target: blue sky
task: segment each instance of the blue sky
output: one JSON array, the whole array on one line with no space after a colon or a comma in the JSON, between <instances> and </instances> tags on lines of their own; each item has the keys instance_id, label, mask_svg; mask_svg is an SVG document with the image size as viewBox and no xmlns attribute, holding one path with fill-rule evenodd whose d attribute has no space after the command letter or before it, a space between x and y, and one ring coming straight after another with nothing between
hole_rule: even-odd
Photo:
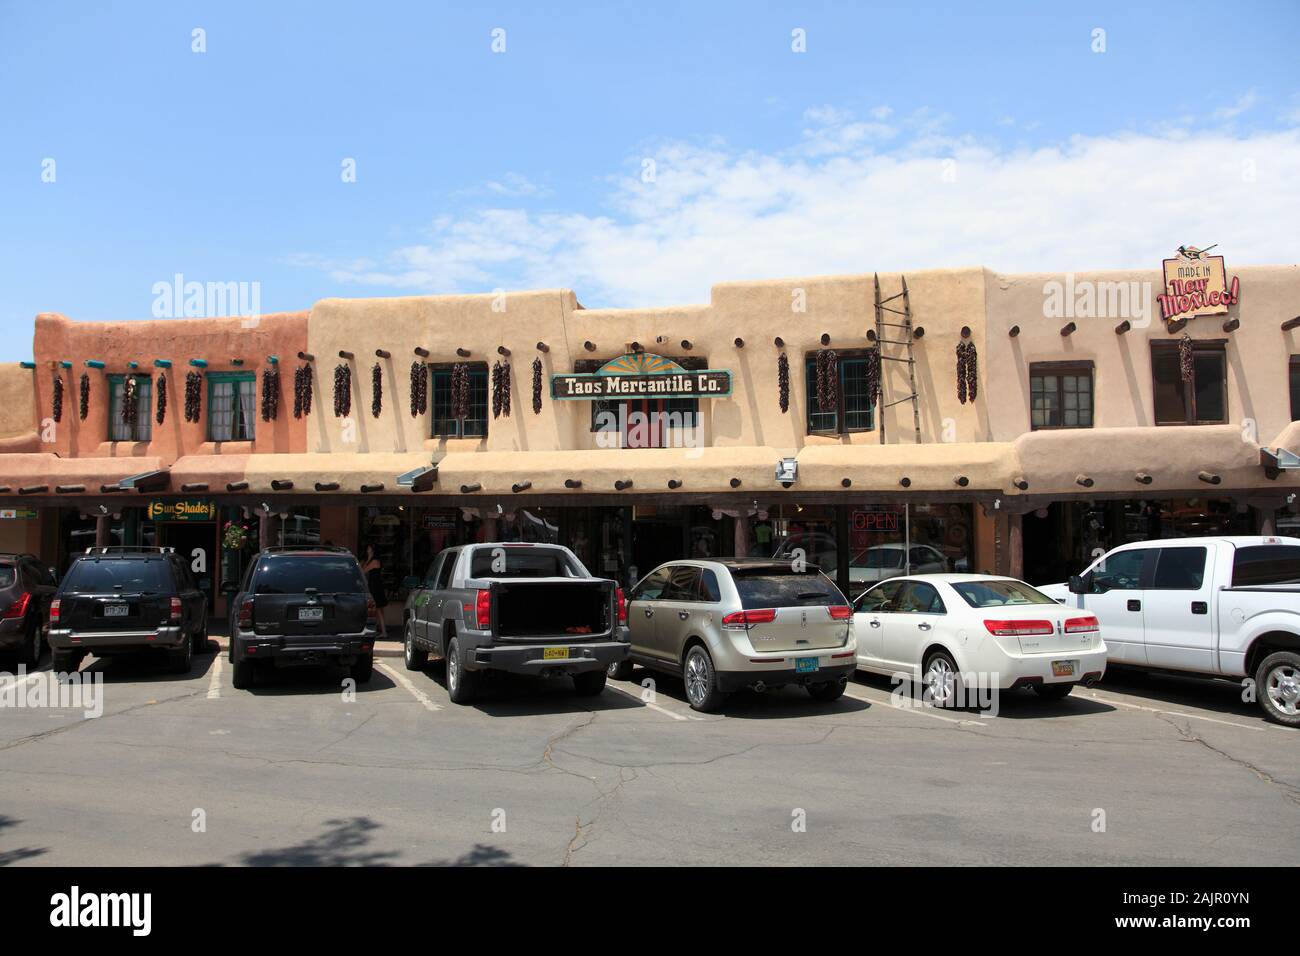
<instances>
[{"instance_id":1,"label":"blue sky","mask_svg":"<svg viewBox=\"0 0 1300 956\"><path fill-rule=\"evenodd\" d=\"M1218 243L1233 263L1299 262L1300 3L632 3L557 4L0 2L0 325L0 360L29 358L32 315L47 309L88 321L150 318L156 281L259 282L261 311L306 308L319 298L571 286L588 308L707 301L711 282L790 275L980 264L1007 271L1153 266L1176 245ZM193 29L206 31L206 53L191 52ZM491 52L493 28L505 29L505 53ZM791 51L794 29L806 30L806 52ZM341 163L356 160L356 182L342 182ZM1094 52L1093 29L1105 29L1105 52ZM44 160L54 159L55 182L42 182Z\"/></svg>"}]
</instances>

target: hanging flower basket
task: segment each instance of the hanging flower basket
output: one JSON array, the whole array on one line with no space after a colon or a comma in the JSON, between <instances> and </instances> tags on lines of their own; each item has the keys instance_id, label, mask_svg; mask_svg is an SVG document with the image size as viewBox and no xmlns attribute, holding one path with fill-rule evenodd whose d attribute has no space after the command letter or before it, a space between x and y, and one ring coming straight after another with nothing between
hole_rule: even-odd
<instances>
[{"instance_id":1,"label":"hanging flower basket","mask_svg":"<svg viewBox=\"0 0 1300 956\"><path fill-rule=\"evenodd\" d=\"M229 521L223 526L223 546L226 550L237 551L241 550L247 545L250 536L248 527Z\"/></svg>"}]
</instances>

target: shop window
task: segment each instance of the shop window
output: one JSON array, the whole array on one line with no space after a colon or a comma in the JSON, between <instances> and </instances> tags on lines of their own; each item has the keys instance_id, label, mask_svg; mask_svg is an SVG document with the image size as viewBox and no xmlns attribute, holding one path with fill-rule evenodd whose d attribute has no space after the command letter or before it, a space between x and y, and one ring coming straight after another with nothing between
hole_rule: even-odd
<instances>
[{"instance_id":1,"label":"shop window","mask_svg":"<svg viewBox=\"0 0 1300 956\"><path fill-rule=\"evenodd\" d=\"M433 424L433 437L450 438L481 438L487 436L489 390L487 365L482 363L468 365L469 381L469 398L466 417L459 419L452 418L452 366L438 366L431 369L431 397Z\"/></svg>"},{"instance_id":2,"label":"shop window","mask_svg":"<svg viewBox=\"0 0 1300 956\"><path fill-rule=\"evenodd\" d=\"M1300 355L1292 355L1289 362L1289 386L1291 417L1292 421L1300 420Z\"/></svg>"},{"instance_id":3,"label":"shop window","mask_svg":"<svg viewBox=\"0 0 1300 956\"><path fill-rule=\"evenodd\" d=\"M694 430L699 424L699 400L694 398L670 399L604 399L591 402L591 433L616 431L621 437L619 447L670 447L669 430Z\"/></svg>"},{"instance_id":4,"label":"shop window","mask_svg":"<svg viewBox=\"0 0 1300 956\"><path fill-rule=\"evenodd\" d=\"M214 442L231 441L251 441L254 437L254 425L257 409L255 373L208 373L207 377L209 385L208 404L209 440Z\"/></svg>"},{"instance_id":5,"label":"shop window","mask_svg":"<svg viewBox=\"0 0 1300 956\"><path fill-rule=\"evenodd\" d=\"M1030 364L1031 424L1032 429L1067 428L1087 428L1093 426L1093 362L1078 363L1051 362Z\"/></svg>"},{"instance_id":6,"label":"shop window","mask_svg":"<svg viewBox=\"0 0 1300 956\"><path fill-rule=\"evenodd\" d=\"M137 407L136 421L133 425L122 422L122 403L127 375L110 375L108 379L109 389L109 429L108 440L113 441L149 441L151 437L151 427L153 419L152 397L152 381L149 376L133 375L136 385Z\"/></svg>"},{"instance_id":7,"label":"shop window","mask_svg":"<svg viewBox=\"0 0 1300 956\"><path fill-rule=\"evenodd\" d=\"M817 385L816 352L806 355L805 368L807 415L807 428L810 433L846 433L872 430L874 426L874 406L868 394L867 374L869 358L866 349L838 352L838 383L836 408L826 411L820 411L817 399Z\"/></svg>"},{"instance_id":8,"label":"shop window","mask_svg":"<svg viewBox=\"0 0 1300 956\"><path fill-rule=\"evenodd\" d=\"M1227 422L1226 392L1226 354L1224 342L1193 342L1191 381L1183 381L1178 343L1174 341L1152 342L1152 365L1155 420L1157 425L1176 424L1221 424Z\"/></svg>"}]
</instances>

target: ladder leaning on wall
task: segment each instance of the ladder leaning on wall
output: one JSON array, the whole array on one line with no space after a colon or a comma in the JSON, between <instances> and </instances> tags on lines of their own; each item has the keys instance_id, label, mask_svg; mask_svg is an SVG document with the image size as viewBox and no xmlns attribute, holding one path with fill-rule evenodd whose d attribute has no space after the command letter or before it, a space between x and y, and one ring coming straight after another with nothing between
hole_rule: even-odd
<instances>
[{"instance_id":1,"label":"ladder leaning on wall","mask_svg":"<svg viewBox=\"0 0 1300 956\"><path fill-rule=\"evenodd\" d=\"M908 289L905 276L901 277L901 291L882 300L878 274L873 274L876 326L875 335L881 361L880 394L878 403L880 443L885 443L885 425L883 413L885 409L910 401L912 405L916 443L921 444L918 396L916 386L915 363L913 344L915 338ZM901 398L887 402L883 364L886 360L906 363L910 392ZM904 347L904 354L886 354L885 345ZM887 329L901 330L901 339L887 338ZM886 321L885 313L900 317L901 321ZM902 310L888 304L901 299Z\"/></svg>"}]
</instances>

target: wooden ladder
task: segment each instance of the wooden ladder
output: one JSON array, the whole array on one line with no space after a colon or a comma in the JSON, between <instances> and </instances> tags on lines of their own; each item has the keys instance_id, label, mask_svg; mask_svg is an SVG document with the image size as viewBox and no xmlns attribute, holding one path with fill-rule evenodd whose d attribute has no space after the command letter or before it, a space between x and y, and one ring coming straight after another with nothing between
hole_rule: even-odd
<instances>
[{"instance_id":1,"label":"wooden ladder","mask_svg":"<svg viewBox=\"0 0 1300 956\"><path fill-rule=\"evenodd\" d=\"M915 364L913 347L914 333L908 289L905 276L901 277L901 291L891 296L882 299L878 274L873 274L877 348L879 352L882 366L880 376L880 400L878 404L880 444L885 442L885 409L910 401L912 405L916 444L921 442L918 395L916 387ZM906 362L910 392L903 397L890 401L886 401L884 366L884 360ZM905 354L886 355L885 345L903 346ZM887 338L887 329L901 330L902 337L898 339ZM886 321L885 312L898 317L901 321ZM902 306L901 310L888 304L900 299Z\"/></svg>"}]
</instances>

